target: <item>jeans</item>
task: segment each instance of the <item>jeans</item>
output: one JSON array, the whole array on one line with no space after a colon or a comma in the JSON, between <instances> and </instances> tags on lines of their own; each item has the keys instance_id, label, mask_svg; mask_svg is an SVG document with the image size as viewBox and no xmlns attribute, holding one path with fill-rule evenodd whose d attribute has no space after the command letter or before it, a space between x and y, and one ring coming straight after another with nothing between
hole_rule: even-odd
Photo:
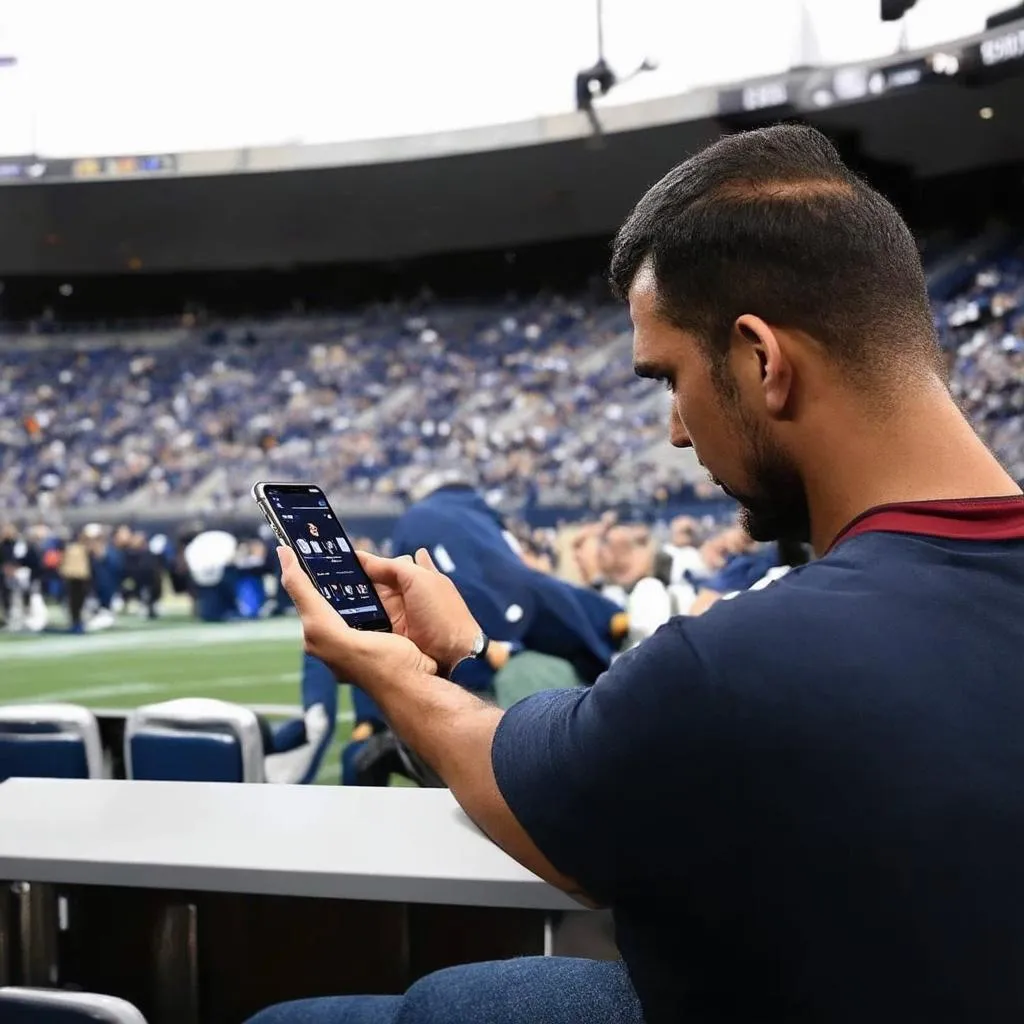
<instances>
[{"instance_id":1,"label":"jeans","mask_svg":"<svg viewBox=\"0 0 1024 1024\"><path fill-rule=\"evenodd\" d=\"M471 964L444 969L419 980L402 996L363 996L320 998L280 1004L257 1013L247 1024L643 1024L642 1012L622 962L552 957L531 957L504 961Z\"/></svg>"}]
</instances>

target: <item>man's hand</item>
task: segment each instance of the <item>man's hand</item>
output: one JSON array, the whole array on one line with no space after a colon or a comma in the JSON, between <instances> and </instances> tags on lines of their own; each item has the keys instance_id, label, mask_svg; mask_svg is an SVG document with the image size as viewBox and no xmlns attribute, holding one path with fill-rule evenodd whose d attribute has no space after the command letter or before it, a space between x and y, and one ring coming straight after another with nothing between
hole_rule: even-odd
<instances>
[{"instance_id":1,"label":"man's hand","mask_svg":"<svg viewBox=\"0 0 1024 1024\"><path fill-rule=\"evenodd\" d=\"M293 601L301 619L306 652L324 662L337 678L370 688L375 680L417 673L434 675L438 669L435 661L422 652L407 636L379 632L361 631L351 628L314 586L299 565L295 555L288 547L277 549L282 568L282 583Z\"/></svg>"},{"instance_id":2,"label":"man's hand","mask_svg":"<svg viewBox=\"0 0 1024 1024\"><path fill-rule=\"evenodd\" d=\"M361 564L375 585L396 633L408 638L445 671L469 654L480 628L451 580L437 569L426 549L419 549L414 559L410 556L388 559L364 552L358 552Z\"/></svg>"},{"instance_id":3,"label":"man's hand","mask_svg":"<svg viewBox=\"0 0 1024 1024\"><path fill-rule=\"evenodd\" d=\"M415 558L389 560L361 554L362 563L376 584L398 634L358 632L347 625L306 576L289 548L279 549L284 584L301 616L307 651L327 664L337 676L362 686L378 702L389 724L442 778L471 819L498 845L539 876L568 892L578 893L579 885L557 871L541 853L509 809L497 785L490 759L494 737L503 712L453 683L433 677L437 664L414 644L412 637L449 658L453 649L459 658L468 652L477 626L451 581L437 571L424 550Z\"/></svg>"}]
</instances>

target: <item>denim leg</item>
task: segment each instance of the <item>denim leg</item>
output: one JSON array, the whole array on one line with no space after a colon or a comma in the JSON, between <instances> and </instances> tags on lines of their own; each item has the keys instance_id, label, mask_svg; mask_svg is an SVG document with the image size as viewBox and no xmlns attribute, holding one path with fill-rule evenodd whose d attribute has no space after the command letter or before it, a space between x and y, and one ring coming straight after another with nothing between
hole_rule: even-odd
<instances>
[{"instance_id":1,"label":"denim leg","mask_svg":"<svg viewBox=\"0 0 1024 1024\"><path fill-rule=\"evenodd\" d=\"M441 970L418 981L406 992L394 1024L560 1024L643 1024L641 1008L623 963L561 957L533 957L465 965Z\"/></svg>"},{"instance_id":2,"label":"denim leg","mask_svg":"<svg viewBox=\"0 0 1024 1024\"><path fill-rule=\"evenodd\" d=\"M453 967L430 974L411 986L404 997L338 997L281 1004L258 1013L248 1024L613 1024L643 1024L641 1008L622 962L552 957L531 957Z\"/></svg>"},{"instance_id":3,"label":"denim leg","mask_svg":"<svg viewBox=\"0 0 1024 1024\"><path fill-rule=\"evenodd\" d=\"M394 1024L403 1000L402 996L352 996L319 998L283 1003L264 1009L249 1020L245 1024Z\"/></svg>"}]
</instances>

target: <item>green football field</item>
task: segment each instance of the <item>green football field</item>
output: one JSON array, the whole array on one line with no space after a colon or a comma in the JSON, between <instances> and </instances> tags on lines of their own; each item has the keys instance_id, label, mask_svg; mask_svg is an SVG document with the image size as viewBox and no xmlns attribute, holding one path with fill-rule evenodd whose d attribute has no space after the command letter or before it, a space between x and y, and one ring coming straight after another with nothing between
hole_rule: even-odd
<instances>
[{"instance_id":1,"label":"green football field","mask_svg":"<svg viewBox=\"0 0 1024 1024\"><path fill-rule=\"evenodd\" d=\"M126 615L109 631L81 636L54 634L29 635L0 633L0 702L66 701L94 708L128 708L178 697L201 696L218 698L252 707L274 721L301 713L300 679L301 657L300 627L296 618L205 625L178 614L151 624ZM317 782L338 784L340 773L339 754L352 729L350 689L342 686L335 741L323 760Z\"/></svg>"}]
</instances>

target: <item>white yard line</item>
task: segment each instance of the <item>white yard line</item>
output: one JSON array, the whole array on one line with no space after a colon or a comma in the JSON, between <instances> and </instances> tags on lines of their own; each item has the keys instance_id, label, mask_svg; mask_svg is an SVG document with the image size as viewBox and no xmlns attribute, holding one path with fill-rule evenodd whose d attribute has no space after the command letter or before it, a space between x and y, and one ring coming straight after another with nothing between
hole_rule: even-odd
<instances>
[{"instance_id":1,"label":"white yard line","mask_svg":"<svg viewBox=\"0 0 1024 1024\"><path fill-rule=\"evenodd\" d=\"M272 619L268 620L211 625L198 623L173 628L92 634L80 636L48 636L5 642L0 647L0 666L15 660L78 657L115 651L175 649L294 639L297 645L301 638L301 628L297 619Z\"/></svg>"},{"instance_id":2,"label":"white yard line","mask_svg":"<svg viewBox=\"0 0 1024 1024\"><path fill-rule=\"evenodd\" d=\"M151 694L164 692L178 688L181 683L127 682L107 686L87 687L38 694L5 702L11 704L47 703L61 701L85 701L120 696ZM206 680L198 682L203 690L231 689L285 682L298 682L298 675L287 674L279 676L252 677ZM245 705L258 714L293 717L302 717L303 709L300 705L255 703ZM336 722L349 723L354 721L354 714L350 709L337 712ZM133 708L100 708L99 712L107 715L118 714L129 715Z\"/></svg>"},{"instance_id":3,"label":"white yard line","mask_svg":"<svg viewBox=\"0 0 1024 1024\"><path fill-rule=\"evenodd\" d=\"M251 703L244 705L257 713L270 716L299 717L303 715L304 710L301 706L296 704ZM97 717L127 717L135 709L128 707L112 708L108 707L92 708ZM337 713L335 722L354 722L354 713L350 710L344 710Z\"/></svg>"},{"instance_id":4,"label":"white yard line","mask_svg":"<svg viewBox=\"0 0 1024 1024\"><path fill-rule=\"evenodd\" d=\"M97 686L88 686L55 691L18 698L14 703L33 703L57 701L104 699L114 697L180 690L187 685L190 689L213 690L238 689L288 683L298 684L301 676L297 673L286 673L274 675L225 677L203 679L191 679L186 682L176 679L161 683L153 681L127 681L121 683Z\"/></svg>"}]
</instances>

